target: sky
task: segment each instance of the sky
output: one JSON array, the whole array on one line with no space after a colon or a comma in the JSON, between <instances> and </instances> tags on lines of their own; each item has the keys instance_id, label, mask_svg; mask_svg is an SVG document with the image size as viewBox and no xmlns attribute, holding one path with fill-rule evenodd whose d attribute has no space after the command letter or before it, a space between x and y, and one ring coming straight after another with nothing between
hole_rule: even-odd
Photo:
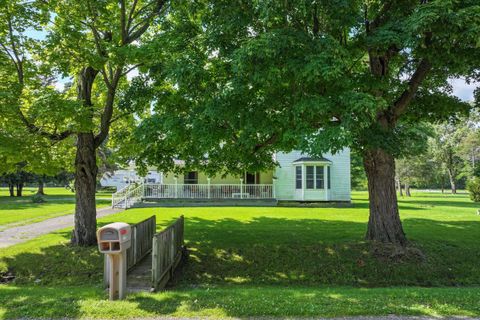
<instances>
[{"instance_id":1,"label":"sky","mask_svg":"<svg viewBox=\"0 0 480 320\"><path fill-rule=\"evenodd\" d=\"M461 100L466 101L473 101L474 98L473 93L474 95L474 90L480 86L479 82L475 83L467 84L465 80L460 78L460 79L456 78L458 79L452 79L449 81L453 88L453 94L461 99Z\"/></svg>"}]
</instances>

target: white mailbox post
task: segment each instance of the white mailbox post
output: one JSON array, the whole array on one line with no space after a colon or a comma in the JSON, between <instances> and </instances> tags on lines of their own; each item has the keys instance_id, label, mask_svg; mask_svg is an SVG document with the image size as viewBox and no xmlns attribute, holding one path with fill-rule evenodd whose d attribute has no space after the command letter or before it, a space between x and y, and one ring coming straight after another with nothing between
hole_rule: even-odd
<instances>
[{"instance_id":1,"label":"white mailbox post","mask_svg":"<svg viewBox=\"0 0 480 320\"><path fill-rule=\"evenodd\" d=\"M107 271L109 276L109 300L124 299L126 294L126 251L131 245L131 226L125 223L117 222L103 226L103 227L97 230L97 238L99 250L102 253L107 254L108 258L108 267Z\"/></svg>"}]
</instances>

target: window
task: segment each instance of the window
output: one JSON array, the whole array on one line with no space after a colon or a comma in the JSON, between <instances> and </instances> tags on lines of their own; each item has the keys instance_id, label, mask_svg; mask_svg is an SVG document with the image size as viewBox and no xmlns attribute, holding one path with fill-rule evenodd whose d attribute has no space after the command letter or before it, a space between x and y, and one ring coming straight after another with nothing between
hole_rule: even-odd
<instances>
[{"instance_id":1,"label":"window","mask_svg":"<svg viewBox=\"0 0 480 320\"><path fill-rule=\"evenodd\" d=\"M331 187L331 182L330 175L331 177L330 171L331 173L331 168L329 165L327 168L327 186L329 190Z\"/></svg>"},{"instance_id":2,"label":"window","mask_svg":"<svg viewBox=\"0 0 480 320\"><path fill-rule=\"evenodd\" d=\"M306 166L306 189L314 189L314 166Z\"/></svg>"},{"instance_id":3,"label":"window","mask_svg":"<svg viewBox=\"0 0 480 320\"><path fill-rule=\"evenodd\" d=\"M315 168L316 174L315 172L316 189L323 189L324 187L324 167L322 166L316 166Z\"/></svg>"},{"instance_id":4,"label":"window","mask_svg":"<svg viewBox=\"0 0 480 320\"><path fill-rule=\"evenodd\" d=\"M302 189L302 168L301 166L297 166L295 167L296 181L296 189Z\"/></svg>"},{"instance_id":5,"label":"window","mask_svg":"<svg viewBox=\"0 0 480 320\"><path fill-rule=\"evenodd\" d=\"M184 184L198 184L198 173L195 171L191 171L193 172L189 172L184 175Z\"/></svg>"}]
</instances>

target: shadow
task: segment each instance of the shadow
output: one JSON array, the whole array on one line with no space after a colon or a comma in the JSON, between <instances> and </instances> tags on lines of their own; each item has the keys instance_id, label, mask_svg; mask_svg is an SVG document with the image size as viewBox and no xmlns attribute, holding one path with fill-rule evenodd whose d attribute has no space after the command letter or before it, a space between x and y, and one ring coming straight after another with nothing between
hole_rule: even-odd
<instances>
[{"instance_id":1,"label":"shadow","mask_svg":"<svg viewBox=\"0 0 480 320\"><path fill-rule=\"evenodd\" d=\"M103 257L98 251L97 247L79 247L70 245L69 241L71 234L67 231L59 231L40 238L37 245L34 240L18 246L14 246L13 249L6 248L2 249L0 261L0 272L4 273L8 271L14 274L15 277L14 284L19 285L60 285L65 286L82 284L84 285L101 283L103 274ZM58 238L54 245L45 245L51 237Z\"/></svg>"},{"instance_id":2,"label":"shadow","mask_svg":"<svg viewBox=\"0 0 480 320\"><path fill-rule=\"evenodd\" d=\"M173 315L179 312L200 316L204 315L245 317L254 316L293 316L338 315L339 309L347 315L361 314L366 305L377 305L380 315L390 313L428 315L432 312L440 314L446 310L455 310L468 315L476 310L474 304L447 294L417 287L468 286L480 286L480 276L478 272L480 243L480 221L443 221L413 218L403 221L408 238L426 254L425 261L390 262L372 257L369 243L362 241L366 226L363 221L296 218L293 212L291 218L259 215L243 220L213 216L210 221L208 212L199 217L194 211L186 211L185 234L190 257L175 290L152 295L145 293L131 295L126 302L117 307L141 311L148 315ZM72 317L84 315L85 299L94 301L93 314L106 317L117 308L115 304L102 311L107 295L101 290L103 258L95 247L81 248L68 245L69 232L57 232L51 236L66 240L49 245L32 246L32 250L14 250L2 253L0 267L13 271L16 277L15 285L30 285L25 287L0 286L0 297L5 319L26 316L19 313L23 305L39 305L28 317ZM176 216L157 214L159 230L175 220ZM129 217L130 222L140 221L144 217L127 212L120 213L119 217ZM233 209L225 208L224 217L239 215ZM101 219L101 225L117 220L113 215ZM89 286L83 289L60 289L66 286L80 285ZM422 302L430 306L424 309L418 307ZM412 288L381 288L399 286ZM475 300L480 294L468 296Z\"/></svg>"},{"instance_id":3,"label":"shadow","mask_svg":"<svg viewBox=\"0 0 480 320\"><path fill-rule=\"evenodd\" d=\"M475 299L479 298L480 294L473 289L456 289L456 293L440 289L416 288L369 289L347 288L318 288L290 287L280 289L266 286L256 287L245 286L241 288L222 287L216 288L180 290L152 295L148 294L137 295L129 299L132 303L136 303L139 309L146 311L150 315L163 316L202 317L222 318L227 317L243 318L260 317L329 317L369 315L385 316L386 315L433 316L440 319L447 315L450 320L455 318L450 316L477 316L479 311L478 306L466 296L470 295Z\"/></svg>"},{"instance_id":4,"label":"shadow","mask_svg":"<svg viewBox=\"0 0 480 320\"><path fill-rule=\"evenodd\" d=\"M81 313L81 307L80 302L84 299L103 299L103 294L98 290L86 289L82 290L68 289L53 287L22 287L0 286L0 303L3 313L1 317L5 319L34 318L42 319L63 318L77 318Z\"/></svg>"},{"instance_id":5,"label":"shadow","mask_svg":"<svg viewBox=\"0 0 480 320\"><path fill-rule=\"evenodd\" d=\"M283 219L264 217L259 217L247 222L241 222L233 219L207 220L196 217L186 217L186 235L190 252L189 265L182 283L195 285L220 284L330 285L377 286L406 285L427 286L480 285L480 275L475 270L480 258L471 254L480 250L480 222L466 221L450 221L446 222L424 219L404 219L404 225L408 238L428 256L426 262L388 263L376 259L370 255L370 246L366 241L362 241L366 227L364 223L311 219Z\"/></svg>"},{"instance_id":6,"label":"shadow","mask_svg":"<svg viewBox=\"0 0 480 320\"><path fill-rule=\"evenodd\" d=\"M32 202L32 196L14 197L0 197L0 210L18 210L33 209L45 207L55 205L64 205L68 204L73 205L75 204L75 196L59 195L54 195L52 196L44 196L45 202L41 203L36 203ZM97 204L100 203L110 203L110 200L104 199L96 199Z\"/></svg>"}]
</instances>

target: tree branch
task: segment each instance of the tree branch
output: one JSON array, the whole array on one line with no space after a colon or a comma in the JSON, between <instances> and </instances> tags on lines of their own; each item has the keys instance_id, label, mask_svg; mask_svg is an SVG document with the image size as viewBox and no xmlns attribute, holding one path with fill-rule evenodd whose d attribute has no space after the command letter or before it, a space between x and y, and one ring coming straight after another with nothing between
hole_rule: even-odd
<instances>
[{"instance_id":1,"label":"tree branch","mask_svg":"<svg viewBox=\"0 0 480 320\"><path fill-rule=\"evenodd\" d=\"M252 151L256 152L263 148L276 142L277 140L278 142L278 135L274 133L272 136L263 142L259 144L255 145L254 150Z\"/></svg>"},{"instance_id":2,"label":"tree branch","mask_svg":"<svg viewBox=\"0 0 480 320\"><path fill-rule=\"evenodd\" d=\"M147 29L149 28L150 24L154 17L158 15L164 6L166 0L154 0L156 1L151 4L155 4L155 8L151 11L149 15L136 24L129 30L128 31L128 35L125 43L130 43L140 38L140 36L144 34Z\"/></svg>"},{"instance_id":3,"label":"tree branch","mask_svg":"<svg viewBox=\"0 0 480 320\"><path fill-rule=\"evenodd\" d=\"M413 98L422 82L426 77L431 68L431 64L426 60L422 60L414 73L408 83L408 87L394 103L391 109L395 120L399 118L406 110L409 104Z\"/></svg>"},{"instance_id":4,"label":"tree branch","mask_svg":"<svg viewBox=\"0 0 480 320\"><path fill-rule=\"evenodd\" d=\"M98 147L101 145L108 135L113 114L115 94L118 83L122 75L122 67L117 68L114 73L114 74L111 80L111 87L108 88L107 97L102 115L101 114L100 131L95 137L95 146Z\"/></svg>"}]
</instances>

